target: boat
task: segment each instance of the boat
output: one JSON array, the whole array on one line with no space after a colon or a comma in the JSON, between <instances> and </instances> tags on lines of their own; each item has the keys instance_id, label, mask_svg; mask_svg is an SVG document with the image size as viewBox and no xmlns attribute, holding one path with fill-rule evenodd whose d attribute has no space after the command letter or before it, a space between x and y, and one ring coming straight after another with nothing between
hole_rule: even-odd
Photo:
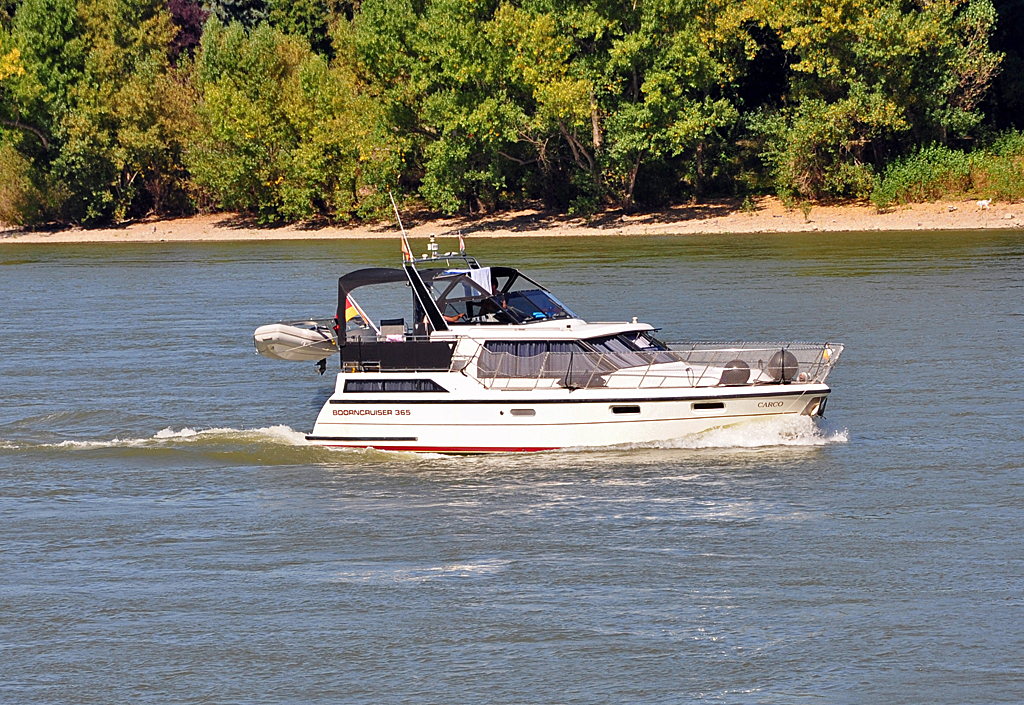
<instances>
[{"instance_id":1,"label":"boat","mask_svg":"<svg viewBox=\"0 0 1024 705\"><path fill-rule=\"evenodd\" d=\"M403 230L401 267L359 269L339 277L337 315L325 321L257 330L256 351L281 360L319 360L322 373L328 356L339 354L340 367L333 392L324 404L306 441L319 446L460 454L525 452L663 442L710 429L777 416L823 416L831 389L825 380L838 361L844 346L836 343L664 343L653 325L641 322L586 322L542 285L512 266L484 266L466 252L461 236L459 251L440 254L433 236L424 255L414 258ZM357 305L353 293L362 287L405 282L413 293L409 318L381 319L379 326Z\"/></svg>"},{"instance_id":2,"label":"boat","mask_svg":"<svg viewBox=\"0 0 1024 705\"><path fill-rule=\"evenodd\" d=\"M263 325L254 331L254 343L258 353L272 359L291 361L317 361L325 359L338 352L336 339L331 326L322 322L311 320Z\"/></svg>"}]
</instances>

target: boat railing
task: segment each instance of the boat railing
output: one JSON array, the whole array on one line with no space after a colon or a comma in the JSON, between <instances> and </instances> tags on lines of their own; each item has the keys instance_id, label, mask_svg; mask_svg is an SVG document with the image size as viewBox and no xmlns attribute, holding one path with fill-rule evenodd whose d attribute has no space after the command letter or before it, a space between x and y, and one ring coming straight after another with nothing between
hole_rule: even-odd
<instances>
[{"instance_id":1,"label":"boat railing","mask_svg":"<svg viewBox=\"0 0 1024 705\"><path fill-rule=\"evenodd\" d=\"M832 343L724 343L695 342L669 344L669 350L616 352L561 352L522 356L507 352L492 352L482 347L470 355L454 355L451 371L465 371L487 388L526 389L563 387L573 389L602 387L621 388L724 387L823 382L839 359L844 346Z\"/></svg>"}]
</instances>

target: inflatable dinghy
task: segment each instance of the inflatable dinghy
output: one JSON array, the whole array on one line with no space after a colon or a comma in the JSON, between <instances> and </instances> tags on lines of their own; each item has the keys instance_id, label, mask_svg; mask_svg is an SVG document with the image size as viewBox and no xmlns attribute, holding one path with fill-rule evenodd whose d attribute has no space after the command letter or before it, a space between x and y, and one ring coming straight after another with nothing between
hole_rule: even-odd
<instances>
[{"instance_id":1,"label":"inflatable dinghy","mask_svg":"<svg viewBox=\"0 0 1024 705\"><path fill-rule=\"evenodd\" d=\"M258 354L274 359L293 361L318 361L337 353L338 349L331 326L311 320L301 322L269 324L257 328L254 333L254 343Z\"/></svg>"}]
</instances>

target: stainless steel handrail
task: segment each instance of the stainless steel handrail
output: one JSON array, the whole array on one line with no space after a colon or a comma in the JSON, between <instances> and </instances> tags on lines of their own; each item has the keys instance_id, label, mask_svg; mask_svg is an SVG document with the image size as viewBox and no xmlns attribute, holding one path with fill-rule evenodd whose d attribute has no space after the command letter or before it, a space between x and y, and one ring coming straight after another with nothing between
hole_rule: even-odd
<instances>
[{"instance_id":1,"label":"stainless steel handrail","mask_svg":"<svg viewBox=\"0 0 1024 705\"><path fill-rule=\"evenodd\" d=\"M840 343L675 343L666 351L633 351L621 353L547 353L520 357L508 352L492 353L481 347L472 354L453 357L453 371L463 371L488 387L532 389L542 386L559 386L577 388L612 386L619 388L744 386L780 383L823 383L844 350ZM731 366L742 371L744 365L750 370L747 380L738 384L726 382L725 370Z\"/></svg>"}]
</instances>

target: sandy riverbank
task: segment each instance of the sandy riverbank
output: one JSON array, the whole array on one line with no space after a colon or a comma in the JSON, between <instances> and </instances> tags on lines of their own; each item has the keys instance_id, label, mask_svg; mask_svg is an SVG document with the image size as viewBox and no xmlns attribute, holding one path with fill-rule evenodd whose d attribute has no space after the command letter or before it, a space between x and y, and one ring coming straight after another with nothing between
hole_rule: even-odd
<instances>
[{"instance_id":1,"label":"sandy riverbank","mask_svg":"<svg viewBox=\"0 0 1024 705\"><path fill-rule=\"evenodd\" d=\"M920 230L958 230L1024 227L1024 204L993 203L985 210L974 201L936 202L896 208L881 214L870 204L814 205L806 217L800 209L786 210L776 198L762 198L753 212L744 212L735 201L717 201L694 205L683 205L651 213L627 215L612 212L588 221L529 209L487 216L447 218L413 214L405 217L407 230L411 238L455 236L460 231L467 237L708 234L821 231L826 232ZM293 225L267 228L256 225L253 221L230 213L172 219L143 221L109 229L69 229L50 231L25 231L0 227L0 244L152 242L374 238L394 237L394 223L342 226Z\"/></svg>"}]
</instances>

